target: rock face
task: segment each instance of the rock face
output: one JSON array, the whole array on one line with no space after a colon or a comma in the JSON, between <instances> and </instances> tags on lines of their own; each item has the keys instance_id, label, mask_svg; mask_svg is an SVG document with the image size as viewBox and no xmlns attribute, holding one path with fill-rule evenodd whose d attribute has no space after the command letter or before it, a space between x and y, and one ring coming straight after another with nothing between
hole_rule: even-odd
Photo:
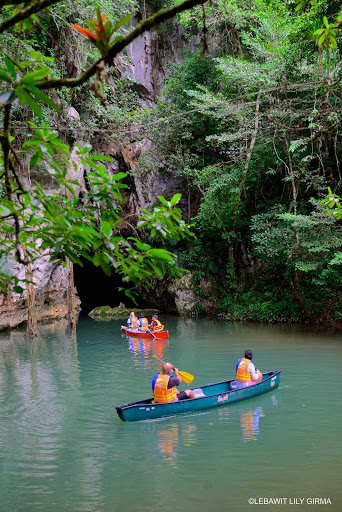
<instances>
[{"instance_id":1,"label":"rock face","mask_svg":"<svg viewBox=\"0 0 342 512\"><path fill-rule=\"evenodd\" d=\"M199 285L201 292L200 296L194 289L194 285L192 281L192 275L189 273L178 279L170 281L166 279L160 280L155 280L153 287L149 290L140 289L139 294L145 301L168 313L181 315L204 314L210 316L216 314L218 301L218 287L215 282L210 282L202 279Z\"/></svg>"},{"instance_id":2,"label":"rock face","mask_svg":"<svg viewBox=\"0 0 342 512\"><path fill-rule=\"evenodd\" d=\"M172 282L168 287L168 292L174 299L178 315L186 315L200 313L208 315L216 314L218 298L217 290L218 290L214 283L205 280L201 280L200 284L201 292L201 296L195 292L191 274L186 274L181 278Z\"/></svg>"},{"instance_id":3,"label":"rock face","mask_svg":"<svg viewBox=\"0 0 342 512\"><path fill-rule=\"evenodd\" d=\"M68 269L60 265L58 261L51 263L46 256L35 262L33 269L33 279L36 284L36 308L38 321L51 321L67 317L68 313L67 298ZM27 320L27 299L26 289L21 295L10 290L5 294L0 294L0 330L17 326ZM24 271L23 267L18 265L18 276L24 278ZM76 306L78 312L80 309L80 300L76 296Z\"/></svg>"},{"instance_id":4,"label":"rock face","mask_svg":"<svg viewBox=\"0 0 342 512\"><path fill-rule=\"evenodd\" d=\"M154 102L160 92L163 80L166 73L167 65L170 62L177 63L183 61L183 54L186 49L189 53L195 50L196 43L189 40L185 40L183 31L173 18L163 26L144 34L132 42L126 50L129 59L129 63L127 68L129 73L135 82L134 88L142 100L148 105ZM133 21L133 26L140 22L143 16L145 18L157 11L156 2L141 1L140 14L138 13Z\"/></svg>"}]
</instances>

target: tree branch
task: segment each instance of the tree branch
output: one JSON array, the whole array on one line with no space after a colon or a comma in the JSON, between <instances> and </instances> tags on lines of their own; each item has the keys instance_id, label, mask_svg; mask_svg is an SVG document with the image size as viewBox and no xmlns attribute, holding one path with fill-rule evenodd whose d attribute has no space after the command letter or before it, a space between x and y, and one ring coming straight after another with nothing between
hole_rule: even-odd
<instances>
[{"instance_id":1,"label":"tree branch","mask_svg":"<svg viewBox=\"0 0 342 512\"><path fill-rule=\"evenodd\" d=\"M198 5L205 3L206 0L185 0L182 2L172 7L160 10L152 15L148 18L143 20L129 33L117 42L110 48L107 56L103 59L102 57L78 77L73 79L55 79L44 81L36 85L40 89L59 89L63 87L73 88L86 82L91 76L95 75L99 65L104 60L106 64L110 65L115 57L119 53L133 41L145 32L149 31L161 23L172 18L177 14Z\"/></svg>"},{"instance_id":2,"label":"tree branch","mask_svg":"<svg viewBox=\"0 0 342 512\"><path fill-rule=\"evenodd\" d=\"M21 21L40 11L49 6L57 3L62 0L39 0L33 4L26 7L14 15L7 19L3 21L0 25L0 34L6 30L7 30ZM10 1L11 5L16 2Z\"/></svg>"}]
</instances>

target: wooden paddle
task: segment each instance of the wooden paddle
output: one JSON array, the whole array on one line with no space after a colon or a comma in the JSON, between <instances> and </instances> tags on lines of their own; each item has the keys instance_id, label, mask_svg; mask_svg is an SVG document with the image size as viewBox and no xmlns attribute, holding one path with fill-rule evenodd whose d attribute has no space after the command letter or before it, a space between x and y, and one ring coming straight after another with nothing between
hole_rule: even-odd
<instances>
[{"instance_id":1,"label":"wooden paddle","mask_svg":"<svg viewBox=\"0 0 342 512\"><path fill-rule=\"evenodd\" d=\"M157 338L151 330L147 329L147 333L148 331L151 335L152 333L153 338Z\"/></svg>"},{"instance_id":2,"label":"wooden paddle","mask_svg":"<svg viewBox=\"0 0 342 512\"><path fill-rule=\"evenodd\" d=\"M188 372L178 371L178 372L182 379L185 383L190 383L194 380L194 376ZM165 363L166 362L160 359L155 355L151 356L156 359L163 363Z\"/></svg>"}]
</instances>

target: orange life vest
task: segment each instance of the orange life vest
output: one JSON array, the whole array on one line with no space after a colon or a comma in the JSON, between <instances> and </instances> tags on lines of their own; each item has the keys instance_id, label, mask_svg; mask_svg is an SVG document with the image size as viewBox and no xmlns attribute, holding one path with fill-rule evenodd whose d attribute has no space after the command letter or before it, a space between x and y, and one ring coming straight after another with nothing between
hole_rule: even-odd
<instances>
[{"instance_id":1,"label":"orange life vest","mask_svg":"<svg viewBox=\"0 0 342 512\"><path fill-rule=\"evenodd\" d=\"M154 387L154 398L155 402L159 403L170 402L174 401L177 397L176 386L172 387L171 389L167 389L168 383L171 376L164 374L159 374Z\"/></svg>"},{"instance_id":2,"label":"orange life vest","mask_svg":"<svg viewBox=\"0 0 342 512\"><path fill-rule=\"evenodd\" d=\"M138 328L143 331L147 331L148 329L148 322L147 318L142 318L139 320L142 320L142 326Z\"/></svg>"},{"instance_id":3,"label":"orange life vest","mask_svg":"<svg viewBox=\"0 0 342 512\"><path fill-rule=\"evenodd\" d=\"M152 326L154 332L158 332L163 331L164 327L164 325L158 320L156 319L152 321L157 322L157 326Z\"/></svg>"},{"instance_id":4,"label":"orange life vest","mask_svg":"<svg viewBox=\"0 0 342 512\"><path fill-rule=\"evenodd\" d=\"M250 360L246 358L243 358L240 362L237 371L236 376L236 380L243 382L248 382L252 380L251 374L248 370L248 365L249 367Z\"/></svg>"}]
</instances>

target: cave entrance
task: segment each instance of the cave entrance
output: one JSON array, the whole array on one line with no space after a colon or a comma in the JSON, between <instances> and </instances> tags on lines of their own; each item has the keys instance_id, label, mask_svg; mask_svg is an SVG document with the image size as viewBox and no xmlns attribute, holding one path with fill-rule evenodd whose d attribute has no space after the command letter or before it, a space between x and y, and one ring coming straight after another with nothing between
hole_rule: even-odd
<instances>
[{"instance_id":1,"label":"cave entrance","mask_svg":"<svg viewBox=\"0 0 342 512\"><path fill-rule=\"evenodd\" d=\"M124 286L120 275L114 273L110 276L107 276L100 267L95 267L92 263L87 260L82 261L84 266L74 265L74 277L75 285L77 289L77 293L81 301L81 315L86 315L93 309L98 306L104 306L117 307L121 301L125 304L127 308L135 308L137 307L124 292L117 289ZM138 298L137 301L141 308L148 307L145 303Z\"/></svg>"}]
</instances>

